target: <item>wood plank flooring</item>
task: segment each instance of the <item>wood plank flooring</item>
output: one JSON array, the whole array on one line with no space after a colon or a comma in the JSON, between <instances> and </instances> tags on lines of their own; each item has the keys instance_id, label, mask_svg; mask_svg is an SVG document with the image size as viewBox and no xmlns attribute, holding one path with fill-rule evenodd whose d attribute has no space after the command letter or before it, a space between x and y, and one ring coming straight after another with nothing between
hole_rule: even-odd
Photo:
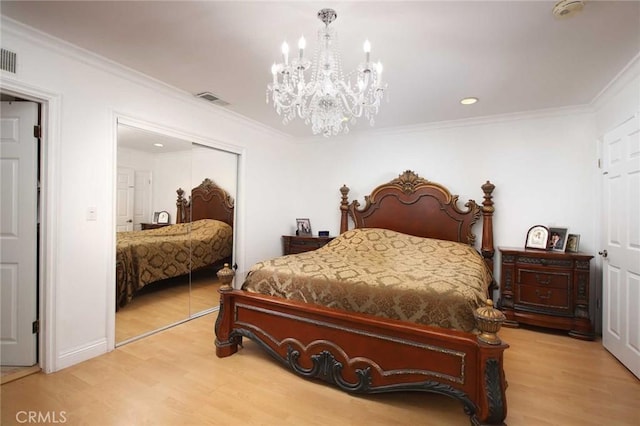
<instances>
[{"instance_id":1,"label":"wood plank flooring","mask_svg":"<svg viewBox=\"0 0 640 426\"><path fill-rule=\"evenodd\" d=\"M291 373L264 353L257 345L245 339L245 347L231 357L220 359L215 356L212 328L217 314L213 313L118 348L112 352L50 375L39 373L1 386L1 425L21 424L15 416L21 411L64 414L67 425L318 425L326 426L353 425L468 425L469 421L458 401L434 394L405 393L370 396L352 396L321 383L304 380ZM507 390L508 409L507 424L511 426L637 425L640 412L640 382L604 349L600 342L585 342L559 334L528 329L503 329L500 334L511 346L505 353L505 368L509 386Z\"/></svg>"},{"instance_id":2,"label":"wood plank flooring","mask_svg":"<svg viewBox=\"0 0 640 426\"><path fill-rule=\"evenodd\" d=\"M148 285L138 292L132 301L116 312L116 321L115 340L116 344L175 323L182 321L199 312L218 306L219 300L217 290L220 284L213 269L203 269L192 272L191 276L187 275L157 282Z\"/></svg>"}]
</instances>

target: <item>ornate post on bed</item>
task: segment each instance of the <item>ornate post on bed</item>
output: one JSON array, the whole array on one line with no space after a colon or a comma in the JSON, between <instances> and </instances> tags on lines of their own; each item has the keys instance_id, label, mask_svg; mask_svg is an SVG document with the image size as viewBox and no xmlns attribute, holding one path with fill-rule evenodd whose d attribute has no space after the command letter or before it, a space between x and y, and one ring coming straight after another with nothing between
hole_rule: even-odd
<instances>
[{"instance_id":1,"label":"ornate post on bed","mask_svg":"<svg viewBox=\"0 0 640 426\"><path fill-rule=\"evenodd\" d=\"M487 265L493 273L494 259L493 261L495 250L493 240L493 229L492 218L495 210L493 201L492 200L492 193L496 186L488 181L481 186L484 193L484 198L482 210L483 220L483 225L482 244L481 251Z\"/></svg>"},{"instance_id":2,"label":"ornate post on bed","mask_svg":"<svg viewBox=\"0 0 640 426\"><path fill-rule=\"evenodd\" d=\"M218 316L214 325L216 353L218 357L225 357L237 352L238 345L241 341L241 337L232 335L233 313L233 308L228 306L231 302L231 298L226 298L224 295L234 290L231 284L236 273L230 268L228 263L225 263L223 268L218 271L216 275L222 284L218 291L220 295L220 304ZM228 301L225 306L225 299Z\"/></svg>"},{"instance_id":3,"label":"ornate post on bed","mask_svg":"<svg viewBox=\"0 0 640 426\"><path fill-rule=\"evenodd\" d=\"M185 207L187 203L187 201L184 197L184 189L183 191L181 187L176 191L178 195L176 203L177 209L177 213L176 222L177 224L186 222L185 221Z\"/></svg>"},{"instance_id":4,"label":"ornate post on bed","mask_svg":"<svg viewBox=\"0 0 640 426\"><path fill-rule=\"evenodd\" d=\"M349 206L348 199L348 194L350 189L345 185L340 188L341 196L341 201L340 206L341 214L340 235L348 230L348 210Z\"/></svg>"}]
</instances>

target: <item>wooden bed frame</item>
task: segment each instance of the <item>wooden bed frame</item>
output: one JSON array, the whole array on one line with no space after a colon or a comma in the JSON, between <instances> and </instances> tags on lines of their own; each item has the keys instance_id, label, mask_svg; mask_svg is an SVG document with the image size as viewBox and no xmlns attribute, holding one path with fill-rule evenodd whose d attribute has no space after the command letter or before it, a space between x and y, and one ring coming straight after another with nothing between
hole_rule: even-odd
<instances>
[{"instance_id":1,"label":"wooden bed frame","mask_svg":"<svg viewBox=\"0 0 640 426\"><path fill-rule=\"evenodd\" d=\"M191 222L202 219L214 219L222 221L228 224L233 228L234 214L234 200L226 191L218 186L209 178L205 178L200 185L192 189L191 194L188 200L184 198L184 191L180 188L176 191L178 195L176 204L177 210L176 223L184 223Z\"/></svg>"},{"instance_id":2,"label":"wooden bed frame","mask_svg":"<svg viewBox=\"0 0 640 426\"><path fill-rule=\"evenodd\" d=\"M220 311L215 325L217 357L226 357L236 352L244 336L256 342L275 358L303 377L321 379L352 393L375 393L405 391L435 392L453 397L461 401L473 424L502 425L507 413L505 377L503 367L503 352L508 347L495 335L505 317L490 305L477 311L476 317L481 334L477 334L416 324L349 312L242 291L224 285L220 290ZM458 198L441 185L422 179L411 171L406 171L397 178L374 189L362 209L357 201L348 202L349 188L341 187L341 232L346 232L350 216L356 227L379 227L415 235L472 243L476 240L470 228L483 215L482 254L488 265L493 266L492 216L494 211L492 196L494 185L487 181L482 187L484 194L482 208L470 199L464 211L457 206Z\"/></svg>"}]
</instances>

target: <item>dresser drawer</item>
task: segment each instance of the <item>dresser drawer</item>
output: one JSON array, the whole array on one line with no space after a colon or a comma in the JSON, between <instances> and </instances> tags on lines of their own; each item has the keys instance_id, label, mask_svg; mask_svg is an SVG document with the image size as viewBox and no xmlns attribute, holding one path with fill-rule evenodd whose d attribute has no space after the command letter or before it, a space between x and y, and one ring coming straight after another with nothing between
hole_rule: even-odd
<instances>
[{"instance_id":1,"label":"dresser drawer","mask_svg":"<svg viewBox=\"0 0 640 426\"><path fill-rule=\"evenodd\" d=\"M525 285L536 286L547 288L552 288L563 289L568 291L571 280L571 273L568 271L556 271L520 268L518 270L517 283Z\"/></svg>"},{"instance_id":2,"label":"dresser drawer","mask_svg":"<svg viewBox=\"0 0 640 426\"><path fill-rule=\"evenodd\" d=\"M570 302L569 293L567 289L552 288L526 285L517 285L516 298L515 303L520 306L524 306L542 308L546 311L553 311L559 313L564 313L569 314L571 309Z\"/></svg>"}]
</instances>

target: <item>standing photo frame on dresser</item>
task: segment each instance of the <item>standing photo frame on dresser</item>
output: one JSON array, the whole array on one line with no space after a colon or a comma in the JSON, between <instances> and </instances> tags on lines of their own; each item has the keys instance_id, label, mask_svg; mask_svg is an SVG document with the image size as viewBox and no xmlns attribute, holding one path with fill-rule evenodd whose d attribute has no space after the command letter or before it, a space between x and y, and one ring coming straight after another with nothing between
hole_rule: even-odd
<instances>
[{"instance_id":1,"label":"standing photo frame on dresser","mask_svg":"<svg viewBox=\"0 0 640 426\"><path fill-rule=\"evenodd\" d=\"M579 251L579 245L580 235L578 234L568 234L567 238L566 249L565 251L569 253L578 253Z\"/></svg>"},{"instance_id":2,"label":"standing photo frame on dresser","mask_svg":"<svg viewBox=\"0 0 640 426\"><path fill-rule=\"evenodd\" d=\"M525 249L534 249L547 250L548 246L549 238L549 230L546 226L542 225L536 225L531 227L527 233L525 244Z\"/></svg>"},{"instance_id":3,"label":"standing photo frame on dresser","mask_svg":"<svg viewBox=\"0 0 640 426\"><path fill-rule=\"evenodd\" d=\"M297 218L296 221L296 235L303 236L311 236L312 234L311 230L310 219L306 218Z\"/></svg>"},{"instance_id":4,"label":"standing photo frame on dresser","mask_svg":"<svg viewBox=\"0 0 640 426\"><path fill-rule=\"evenodd\" d=\"M564 252L567 244L567 238L568 228L556 227L550 227L549 230L550 237L549 238L549 250L555 251Z\"/></svg>"}]
</instances>

